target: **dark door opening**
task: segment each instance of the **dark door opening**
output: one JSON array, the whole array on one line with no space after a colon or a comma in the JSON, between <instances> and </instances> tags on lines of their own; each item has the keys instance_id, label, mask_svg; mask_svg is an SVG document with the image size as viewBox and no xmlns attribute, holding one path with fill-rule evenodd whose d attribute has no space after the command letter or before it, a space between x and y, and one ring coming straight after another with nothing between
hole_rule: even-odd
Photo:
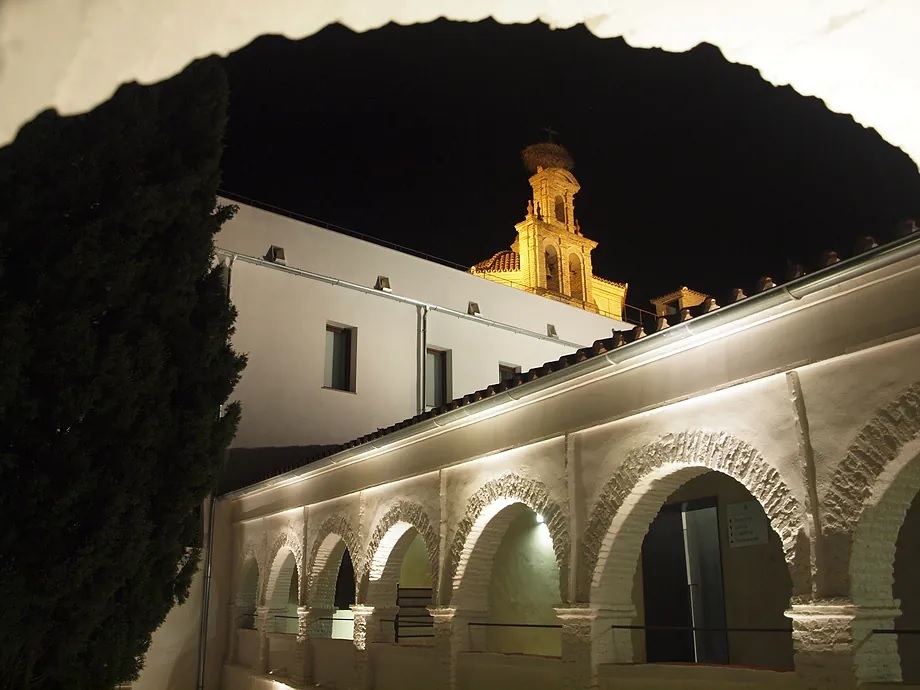
<instances>
[{"instance_id":1,"label":"dark door opening","mask_svg":"<svg viewBox=\"0 0 920 690\"><path fill-rule=\"evenodd\" d=\"M650 527L642 546L643 581L646 627L662 626L684 628L680 630L646 630L646 657L648 662L679 662L728 663L728 648L725 627L725 610L717 504L715 497L664 506Z\"/></svg>"}]
</instances>

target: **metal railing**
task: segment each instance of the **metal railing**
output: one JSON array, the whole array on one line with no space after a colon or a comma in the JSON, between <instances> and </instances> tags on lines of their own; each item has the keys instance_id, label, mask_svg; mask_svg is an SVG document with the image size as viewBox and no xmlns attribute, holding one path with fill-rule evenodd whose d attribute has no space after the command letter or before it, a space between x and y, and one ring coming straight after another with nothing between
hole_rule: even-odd
<instances>
[{"instance_id":1,"label":"metal railing","mask_svg":"<svg viewBox=\"0 0 920 690\"><path fill-rule=\"evenodd\" d=\"M562 624L541 624L519 623L478 622L472 621L468 623L469 626L486 627L499 627L522 628L562 629Z\"/></svg>"},{"instance_id":2,"label":"metal railing","mask_svg":"<svg viewBox=\"0 0 920 690\"><path fill-rule=\"evenodd\" d=\"M610 626L613 629L636 630L666 631L681 632L736 632L757 633L761 632L768 633L792 633L792 628L764 628L742 627L711 627L689 626L651 625L639 625L615 624Z\"/></svg>"},{"instance_id":3,"label":"metal railing","mask_svg":"<svg viewBox=\"0 0 920 690\"><path fill-rule=\"evenodd\" d=\"M397 618L380 620L381 623L392 623L394 631L394 640L397 644L401 639L411 639L434 638L434 633L433 629L434 625L433 621L400 621L397 614ZM428 629L432 632L425 634L416 634L408 635L401 633L401 629L410 629Z\"/></svg>"}]
</instances>

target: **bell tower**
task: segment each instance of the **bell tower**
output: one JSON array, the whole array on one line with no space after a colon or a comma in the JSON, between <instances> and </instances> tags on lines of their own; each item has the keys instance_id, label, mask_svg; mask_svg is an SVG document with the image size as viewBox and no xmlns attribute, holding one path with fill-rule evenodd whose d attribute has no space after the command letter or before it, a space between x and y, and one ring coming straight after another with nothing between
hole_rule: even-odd
<instances>
[{"instance_id":1,"label":"bell tower","mask_svg":"<svg viewBox=\"0 0 920 690\"><path fill-rule=\"evenodd\" d=\"M616 319L621 319L624 312L628 284L606 280L593 274L592 252L598 243L584 237L576 216L574 199L581 186L572 173L573 161L567 150L552 141L552 130L547 130L551 140L529 146L523 150L522 157L530 176L531 195L524 220L515 225L517 236L512 246L471 267L470 272L483 278Z\"/></svg>"},{"instance_id":2,"label":"bell tower","mask_svg":"<svg viewBox=\"0 0 920 690\"><path fill-rule=\"evenodd\" d=\"M529 180L532 190L532 199L528 202L526 219L516 225L518 238L513 248L519 253L522 278L530 289L551 298L574 303L583 308L596 310L593 293L591 252L598 244L583 236L575 213L574 197L581 187L571 171L573 165L572 156L561 146L550 141L528 146L522 153L525 165L532 174Z\"/></svg>"}]
</instances>

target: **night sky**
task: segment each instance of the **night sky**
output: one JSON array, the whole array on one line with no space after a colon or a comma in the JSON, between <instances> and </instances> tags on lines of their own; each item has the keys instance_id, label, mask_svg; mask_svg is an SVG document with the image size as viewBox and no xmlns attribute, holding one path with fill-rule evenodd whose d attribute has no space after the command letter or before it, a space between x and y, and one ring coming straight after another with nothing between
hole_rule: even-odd
<instances>
[{"instance_id":1,"label":"night sky","mask_svg":"<svg viewBox=\"0 0 920 690\"><path fill-rule=\"evenodd\" d=\"M359 35L337 25L303 41L264 36L226 60L231 86L230 122L224 161L223 189L467 266L509 246L515 237L513 225L523 219L530 191L519 150L546 137L542 129L549 124L576 160L573 171L583 188L574 201L583 233L601 244L593 253L596 275L630 283L628 303L648 309L647 299L685 285L725 299L734 286L750 292L761 274L784 280L787 258L814 268L821 250L832 248L847 257L859 235L889 236L897 219L920 216L920 173L908 156L847 116L831 113L821 101L764 82L755 69L726 62L717 48L703 44L685 55L634 49L618 39L598 39L582 27L553 31L539 24L524 26L438 22L427 25L385 28Z\"/></svg>"}]
</instances>

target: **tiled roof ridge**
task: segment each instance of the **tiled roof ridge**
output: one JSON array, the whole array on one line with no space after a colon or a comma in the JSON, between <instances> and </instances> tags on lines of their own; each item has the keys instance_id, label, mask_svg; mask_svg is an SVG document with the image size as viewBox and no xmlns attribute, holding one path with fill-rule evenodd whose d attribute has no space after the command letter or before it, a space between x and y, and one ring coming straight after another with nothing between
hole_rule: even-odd
<instances>
[{"instance_id":1,"label":"tiled roof ridge","mask_svg":"<svg viewBox=\"0 0 920 690\"><path fill-rule=\"evenodd\" d=\"M305 459L301 463L267 474L255 483L289 472L312 462L361 445L459 408L531 382L567 367L634 343L648 335L644 327L640 325L628 331L615 332L611 337L597 340L591 345L516 375L509 379L446 402L440 406L362 436ZM709 296L697 307L681 309L679 313L671 317L659 316L651 333L656 333L674 325L717 310L720 306L713 297ZM880 246L872 236L860 237L854 248L853 257L887 245L911 235L920 233L920 227L915 223L905 231L897 233L890 241ZM803 277L807 274L802 265L794 263L785 283L776 284L770 276L761 276L752 294L763 293ZM822 253L816 270L825 269L843 261L835 250L828 250ZM749 296L740 288L734 288L730 294L729 304L741 302Z\"/></svg>"},{"instance_id":2,"label":"tiled roof ridge","mask_svg":"<svg viewBox=\"0 0 920 690\"><path fill-rule=\"evenodd\" d=\"M604 283L610 284L621 287L626 287L628 283L616 281L611 280L595 275L593 277L594 279Z\"/></svg>"},{"instance_id":3,"label":"tiled roof ridge","mask_svg":"<svg viewBox=\"0 0 920 690\"><path fill-rule=\"evenodd\" d=\"M472 267L472 272L508 272L520 270L520 255L511 248L500 250L491 257L476 264Z\"/></svg>"}]
</instances>

